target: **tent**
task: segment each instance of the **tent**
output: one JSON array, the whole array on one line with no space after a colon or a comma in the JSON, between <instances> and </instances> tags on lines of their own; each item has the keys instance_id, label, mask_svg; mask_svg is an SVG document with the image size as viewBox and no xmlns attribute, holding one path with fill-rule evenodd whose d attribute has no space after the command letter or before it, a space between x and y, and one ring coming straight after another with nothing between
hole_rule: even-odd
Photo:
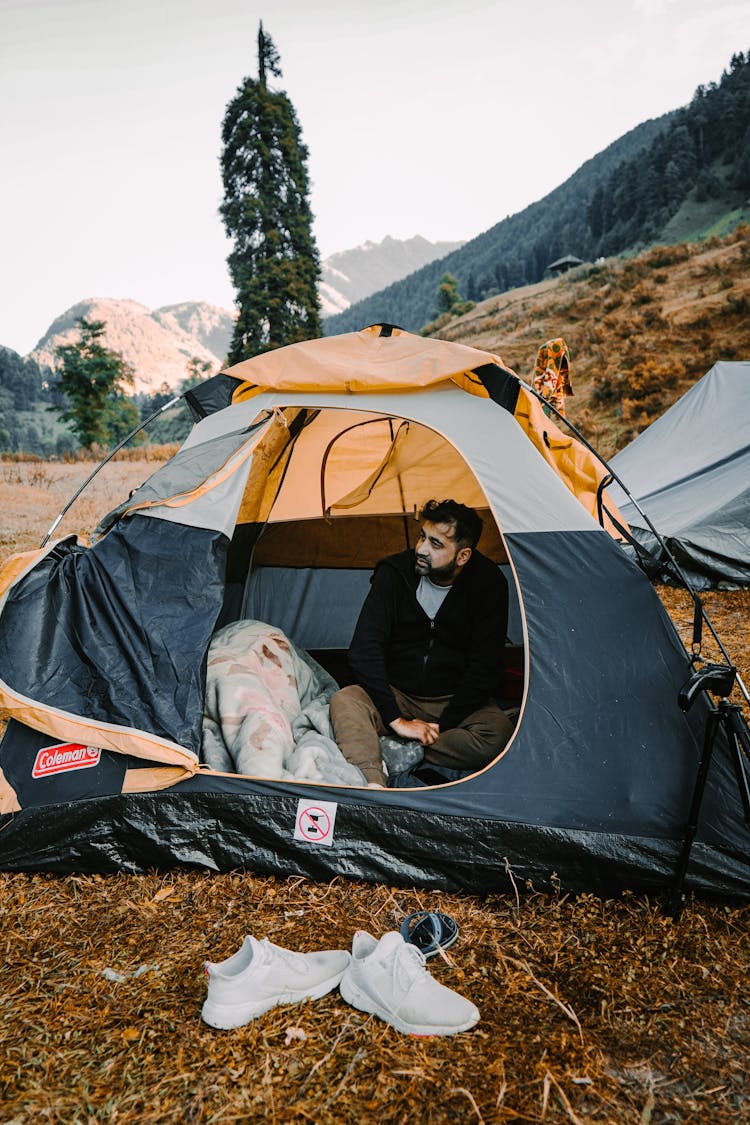
<instances>
[{"instance_id":1,"label":"tent","mask_svg":"<svg viewBox=\"0 0 750 1125\"><path fill-rule=\"evenodd\" d=\"M7 561L0 574L0 705L12 715L0 749L0 866L6 870L139 871L180 865L328 878L339 875L374 881L476 891L532 886L611 893L623 888L654 890L671 885L683 840L708 706L704 695L686 712L676 701L690 670L688 655L649 581L597 519L605 475L582 446L554 427L529 389L491 354L378 325L361 332L293 345L244 362L188 393L198 422L177 454L100 522L89 547L72 536ZM331 670L345 651L375 560L416 540L419 507L432 496L453 496L480 509L486 522L480 548L505 569L512 592L510 649L523 654L520 711L513 738L490 767L444 784L380 790L219 773L200 762L207 648L217 627L244 617L272 623ZM686 887L745 898L750 890L749 839L728 744L721 739L709 775Z\"/></svg>"},{"instance_id":2,"label":"tent","mask_svg":"<svg viewBox=\"0 0 750 1125\"><path fill-rule=\"evenodd\" d=\"M659 532L694 589L731 588L750 585L750 362L718 362L684 395L611 461L611 466L643 511L638 509L616 484L611 489L611 496L618 502L636 540L650 553L654 561L647 565L653 574L668 570L665 557L643 514Z\"/></svg>"}]
</instances>

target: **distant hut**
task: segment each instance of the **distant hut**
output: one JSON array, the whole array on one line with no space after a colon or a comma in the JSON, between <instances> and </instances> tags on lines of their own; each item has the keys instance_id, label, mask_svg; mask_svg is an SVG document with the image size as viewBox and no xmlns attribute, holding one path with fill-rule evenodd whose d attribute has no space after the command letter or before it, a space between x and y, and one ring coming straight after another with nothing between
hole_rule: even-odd
<instances>
[{"instance_id":1,"label":"distant hut","mask_svg":"<svg viewBox=\"0 0 750 1125\"><path fill-rule=\"evenodd\" d=\"M568 271L576 266L583 264L583 260L573 255L567 255L560 258L546 267L545 274L553 276L557 276Z\"/></svg>"}]
</instances>

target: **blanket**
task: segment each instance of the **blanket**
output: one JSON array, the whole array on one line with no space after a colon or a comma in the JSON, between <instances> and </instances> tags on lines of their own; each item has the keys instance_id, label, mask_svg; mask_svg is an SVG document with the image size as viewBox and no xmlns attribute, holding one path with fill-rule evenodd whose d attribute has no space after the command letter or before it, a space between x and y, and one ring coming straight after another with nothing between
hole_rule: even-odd
<instances>
[{"instance_id":1,"label":"blanket","mask_svg":"<svg viewBox=\"0 0 750 1125\"><path fill-rule=\"evenodd\" d=\"M356 786L367 784L361 770L346 761L332 737L328 704L338 685L324 669L279 630L263 622L248 620L233 623L215 633L208 651L206 694L203 722L202 760L215 770L272 779L305 780Z\"/></svg>"}]
</instances>

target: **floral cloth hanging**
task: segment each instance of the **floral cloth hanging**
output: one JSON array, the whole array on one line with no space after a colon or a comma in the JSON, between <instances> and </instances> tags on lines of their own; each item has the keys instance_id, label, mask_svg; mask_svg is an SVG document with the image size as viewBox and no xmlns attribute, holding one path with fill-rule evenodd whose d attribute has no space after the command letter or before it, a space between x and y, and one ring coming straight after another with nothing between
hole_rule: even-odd
<instances>
[{"instance_id":1,"label":"floral cloth hanging","mask_svg":"<svg viewBox=\"0 0 750 1125\"><path fill-rule=\"evenodd\" d=\"M533 382L534 389L563 416L565 415L565 397L573 394L570 378L570 352L564 338L556 338L545 343L539 348ZM551 411L545 402L544 409L547 416L551 416Z\"/></svg>"}]
</instances>

